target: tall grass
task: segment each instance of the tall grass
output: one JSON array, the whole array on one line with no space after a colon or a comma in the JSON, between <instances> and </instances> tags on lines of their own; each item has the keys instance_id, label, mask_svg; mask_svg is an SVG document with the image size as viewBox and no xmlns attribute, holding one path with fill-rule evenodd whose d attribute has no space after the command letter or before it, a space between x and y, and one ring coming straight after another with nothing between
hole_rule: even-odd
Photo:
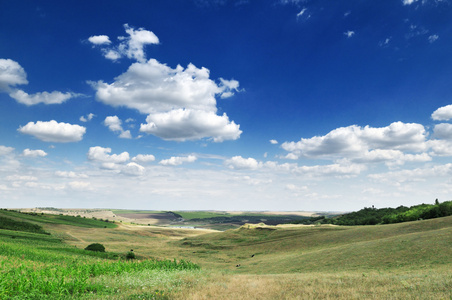
<instances>
[{"instance_id":1,"label":"tall grass","mask_svg":"<svg viewBox=\"0 0 452 300\"><path fill-rule=\"evenodd\" d=\"M65 299L73 297L77 298L88 295L111 295L124 293L124 289L117 285L108 285L104 283L108 281L114 282L118 277L141 278L150 272L163 272L168 274L177 273L181 271L198 271L200 267L193 263L183 260L128 260L118 259L114 260L98 257L93 257L91 252L73 248L57 242L50 237L46 240L33 238L39 234L19 234L14 240L6 234L0 235L0 299ZM140 276L134 276L130 274L137 274Z\"/></svg>"}]
</instances>

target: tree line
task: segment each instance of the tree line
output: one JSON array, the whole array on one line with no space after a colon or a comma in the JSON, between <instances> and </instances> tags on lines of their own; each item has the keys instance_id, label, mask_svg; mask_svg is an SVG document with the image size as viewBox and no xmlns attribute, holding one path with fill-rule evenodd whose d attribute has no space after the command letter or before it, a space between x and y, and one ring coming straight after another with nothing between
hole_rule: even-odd
<instances>
[{"instance_id":1,"label":"tree line","mask_svg":"<svg viewBox=\"0 0 452 300\"><path fill-rule=\"evenodd\" d=\"M366 207L358 211L345 214L333 217L322 216L299 220L292 222L294 224L304 224L308 225L313 224L327 224L351 226L358 225L372 225L397 223L442 217L444 217L452 215L452 201L446 201L441 203L436 199L434 204L422 204L409 207L404 206L400 206L396 208L384 208L378 209L374 207Z\"/></svg>"}]
</instances>

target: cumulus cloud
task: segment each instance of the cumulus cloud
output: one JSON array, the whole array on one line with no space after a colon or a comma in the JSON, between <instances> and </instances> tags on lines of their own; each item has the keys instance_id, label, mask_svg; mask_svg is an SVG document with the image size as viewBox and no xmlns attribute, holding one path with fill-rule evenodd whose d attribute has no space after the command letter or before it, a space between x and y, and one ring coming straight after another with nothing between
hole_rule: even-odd
<instances>
[{"instance_id":1,"label":"cumulus cloud","mask_svg":"<svg viewBox=\"0 0 452 300\"><path fill-rule=\"evenodd\" d=\"M16 85L28 84L25 71L18 63L10 59L0 59L0 90L5 91L9 91L10 88Z\"/></svg>"},{"instance_id":2,"label":"cumulus cloud","mask_svg":"<svg viewBox=\"0 0 452 300\"><path fill-rule=\"evenodd\" d=\"M435 125L433 132L434 132L434 137L437 138L441 139L452 140L452 124L446 123L443 123Z\"/></svg>"},{"instance_id":3,"label":"cumulus cloud","mask_svg":"<svg viewBox=\"0 0 452 300\"><path fill-rule=\"evenodd\" d=\"M147 63L133 63L127 71L116 78L112 85L101 81L91 84L96 90L96 98L103 103L116 107L121 106L136 109L142 113L149 114L147 118L147 124L142 124L140 131L160 137L164 139L182 141L209 138L216 142L238 139L242 132L239 125L229 119L225 113L221 116L217 115L216 96L225 97L231 96L234 91L239 91L237 81L221 79L219 85L209 78L209 70L205 68L198 68L191 63L185 69L178 65L174 70L154 59L150 59Z\"/></svg>"},{"instance_id":4,"label":"cumulus cloud","mask_svg":"<svg viewBox=\"0 0 452 300\"><path fill-rule=\"evenodd\" d=\"M442 121L446 121L452 119L452 105L448 105L439 108L433 112L431 116L433 120Z\"/></svg>"},{"instance_id":5,"label":"cumulus cloud","mask_svg":"<svg viewBox=\"0 0 452 300\"><path fill-rule=\"evenodd\" d=\"M23 156L28 157L43 157L47 156L47 153L45 151L41 150L31 150L27 148L23 152Z\"/></svg>"},{"instance_id":6,"label":"cumulus cloud","mask_svg":"<svg viewBox=\"0 0 452 300\"><path fill-rule=\"evenodd\" d=\"M88 38L88 41L95 45L102 45L111 44L111 42L108 36L104 35L98 35L96 36L92 36Z\"/></svg>"},{"instance_id":7,"label":"cumulus cloud","mask_svg":"<svg viewBox=\"0 0 452 300\"><path fill-rule=\"evenodd\" d=\"M274 139L273 139L269 141L271 142L269 143L276 145L274 144L278 144L278 141Z\"/></svg>"},{"instance_id":8,"label":"cumulus cloud","mask_svg":"<svg viewBox=\"0 0 452 300\"><path fill-rule=\"evenodd\" d=\"M249 170L255 170L260 168L263 166L262 162L258 162L256 159L249 157L251 158L244 158L241 156L235 156L230 159L225 160L224 164L231 169L235 169L242 170L246 169Z\"/></svg>"},{"instance_id":9,"label":"cumulus cloud","mask_svg":"<svg viewBox=\"0 0 452 300\"><path fill-rule=\"evenodd\" d=\"M33 94L29 94L22 90L14 88L14 86L19 85L28 84L26 77L27 76L25 70L16 62L10 59L0 59L0 92L7 92L11 98L22 104L29 106L41 103L46 104L60 104L70 99L82 96L81 94L71 93L72 92L63 93L58 91L48 92L40 92Z\"/></svg>"},{"instance_id":10,"label":"cumulus cloud","mask_svg":"<svg viewBox=\"0 0 452 300\"><path fill-rule=\"evenodd\" d=\"M133 162L146 163L150 162L155 161L155 156L153 155L148 155L138 154L138 155L132 158L132 160Z\"/></svg>"},{"instance_id":11,"label":"cumulus cloud","mask_svg":"<svg viewBox=\"0 0 452 300\"><path fill-rule=\"evenodd\" d=\"M142 166L134 162L130 162L121 169L121 172L126 175L136 176L140 176L144 174L145 172L145 168Z\"/></svg>"},{"instance_id":12,"label":"cumulus cloud","mask_svg":"<svg viewBox=\"0 0 452 300\"><path fill-rule=\"evenodd\" d=\"M135 29L127 24L124 24L124 28L128 36L121 36L117 38L122 42L116 46L108 46L112 43L107 35L103 35L92 36L87 40L96 46L104 46L101 48L105 58L115 61L123 57L125 57L136 60L140 62L146 62L146 56L144 50L144 45L155 44L159 44L159 39L154 33L143 28Z\"/></svg>"},{"instance_id":13,"label":"cumulus cloud","mask_svg":"<svg viewBox=\"0 0 452 300\"><path fill-rule=\"evenodd\" d=\"M429 143L428 144L431 149L431 150L430 154L434 156L452 156L452 140L431 140L427 142Z\"/></svg>"},{"instance_id":14,"label":"cumulus cloud","mask_svg":"<svg viewBox=\"0 0 452 300\"><path fill-rule=\"evenodd\" d=\"M110 148L106 148L98 146L94 146L96 147L90 147L87 156L89 160L99 162L106 163L121 164L126 162L129 161L130 157L128 152L124 152L118 155L119 154L114 154L110 155L109 153L111 153L112 149Z\"/></svg>"},{"instance_id":15,"label":"cumulus cloud","mask_svg":"<svg viewBox=\"0 0 452 300\"><path fill-rule=\"evenodd\" d=\"M191 110L179 109L170 111L166 113L161 113L151 114L146 118L147 124L141 124L140 131L157 136L165 140L173 140L177 141L196 140L209 137L215 142L221 142L225 140L233 140L238 139L241 133L240 126L233 121L231 122L226 114L219 116L212 112L208 112L200 110Z\"/></svg>"},{"instance_id":16,"label":"cumulus cloud","mask_svg":"<svg viewBox=\"0 0 452 300\"><path fill-rule=\"evenodd\" d=\"M9 94L11 98L15 99L18 102L24 104L28 106L35 105L40 103L47 104L61 104L69 99L74 98L80 96L79 94L71 93L70 92L64 93L58 91L54 91L50 93L48 92L39 92L31 95L21 90L14 90Z\"/></svg>"},{"instance_id":17,"label":"cumulus cloud","mask_svg":"<svg viewBox=\"0 0 452 300\"><path fill-rule=\"evenodd\" d=\"M111 84L100 81L96 83L90 82L92 86L96 89L96 96L98 100L106 104L117 107L123 106L134 109L146 114L163 112L167 112L175 108L182 108L217 112L215 96L231 91L230 85L218 85L208 77L210 72L207 68L198 68L190 63L186 69L180 66L173 69L164 64L159 63L156 59L151 59L145 63L135 63L130 66L126 72L115 78L115 81Z\"/></svg>"},{"instance_id":18,"label":"cumulus cloud","mask_svg":"<svg viewBox=\"0 0 452 300\"><path fill-rule=\"evenodd\" d=\"M17 130L22 133L31 135L43 141L48 142L57 142L61 143L72 142L77 142L81 140L86 131L86 128L82 126L65 123L59 123L54 120L48 122L40 121L35 122L30 122L26 125Z\"/></svg>"},{"instance_id":19,"label":"cumulus cloud","mask_svg":"<svg viewBox=\"0 0 452 300\"><path fill-rule=\"evenodd\" d=\"M104 121L104 125L108 127L110 131L117 132L119 132L119 136L120 138L124 138L131 139L132 137L130 131L128 130L125 131L122 127L122 121L116 116L108 116Z\"/></svg>"},{"instance_id":20,"label":"cumulus cloud","mask_svg":"<svg viewBox=\"0 0 452 300\"><path fill-rule=\"evenodd\" d=\"M93 113L89 113L89 114L85 116L81 116L79 120L82 122L87 122L92 120L95 116Z\"/></svg>"},{"instance_id":21,"label":"cumulus cloud","mask_svg":"<svg viewBox=\"0 0 452 300\"><path fill-rule=\"evenodd\" d=\"M426 138L427 134L425 128L421 124L409 123L395 122L386 127L374 128L369 126L361 127L355 125L335 129L324 136L317 136L306 139L302 138L299 142L286 142L281 145L283 149L299 157L318 158L332 159L345 158L360 160L374 156L380 158L384 157L390 152L370 152L376 150L393 150L419 152L427 150Z\"/></svg>"},{"instance_id":22,"label":"cumulus cloud","mask_svg":"<svg viewBox=\"0 0 452 300\"><path fill-rule=\"evenodd\" d=\"M197 157L193 155L190 155L186 157L171 157L170 159L162 160L159 163L159 164L167 166L175 166L180 165L184 163L189 163L193 162L197 160Z\"/></svg>"}]
</instances>

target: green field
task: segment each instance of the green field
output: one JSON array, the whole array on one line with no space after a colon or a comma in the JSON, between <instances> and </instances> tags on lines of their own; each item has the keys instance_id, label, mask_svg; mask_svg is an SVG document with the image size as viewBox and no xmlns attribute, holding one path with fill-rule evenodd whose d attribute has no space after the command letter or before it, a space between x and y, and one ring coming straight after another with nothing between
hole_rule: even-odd
<instances>
[{"instance_id":1,"label":"green field","mask_svg":"<svg viewBox=\"0 0 452 300\"><path fill-rule=\"evenodd\" d=\"M452 217L448 217L395 224L368 226L343 226L321 225L317 226L287 225L281 226L245 225L237 229L220 232L201 230L112 224L104 221L56 215L36 215L0 210L0 216L14 220L17 227L23 222L41 226L45 233L0 229L0 299L452 299ZM95 242L101 243L107 248L105 253L82 250L89 244ZM128 261L125 256L132 249L138 259Z\"/></svg>"},{"instance_id":2,"label":"green field","mask_svg":"<svg viewBox=\"0 0 452 300\"><path fill-rule=\"evenodd\" d=\"M182 216L182 218L187 219L185 220L198 219L207 219L209 218L231 216L230 214L226 213L215 212L203 211L176 211L174 212Z\"/></svg>"}]
</instances>

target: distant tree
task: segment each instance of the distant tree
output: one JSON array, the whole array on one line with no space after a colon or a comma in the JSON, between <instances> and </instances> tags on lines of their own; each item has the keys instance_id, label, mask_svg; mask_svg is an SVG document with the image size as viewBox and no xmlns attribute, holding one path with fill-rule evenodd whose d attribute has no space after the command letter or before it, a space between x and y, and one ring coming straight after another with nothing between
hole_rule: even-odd
<instances>
[{"instance_id":1,"label":"distant tree","mask_svg":"<svg viewBox=\"0 0 452 300\"><path fill-rule=\"evenodd\" d=\"M105 252L105 248L102 244L98 243L94 243L89 245L85 248L85 250L99 252Z\"/></svg>"}]
</instances>

